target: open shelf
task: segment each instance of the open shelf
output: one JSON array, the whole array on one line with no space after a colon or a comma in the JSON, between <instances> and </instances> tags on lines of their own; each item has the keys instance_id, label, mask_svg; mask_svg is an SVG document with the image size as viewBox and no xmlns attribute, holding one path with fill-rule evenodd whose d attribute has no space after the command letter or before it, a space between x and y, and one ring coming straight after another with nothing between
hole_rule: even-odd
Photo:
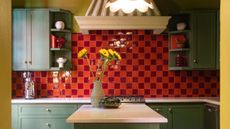
<instances>
[{"instance_id":1,"label":"open shelf","mask_svg":"<svg viewBox=\"0 0 230 129\"><path fill-rule=\"evenodd\" d=\"M169 31L169 34L174 34L187 33L192 31L190 30L176 30L174 31Z\"/></svg>"},{"instance_id":2,"label":"open shelf","mask_svg":"<svg viewBox=\"0 0 230 129\"><path fill-rule=\"evenodd\" d=\"M191 68L187 66L180 66L182 67L178 66L179 67L176 66L174 67L169 67L169 70L191 70Z\"/></svg>"},{"instance_id":3,"label":"open shelf","mask_svg":"<svg viewBox=\"0 0 230 129\"><path fill-rule=\"evenodd\" d=\"M68 29L66 29L61 30L54 28L53 28L52 27L51 32L56 32L69 33L72 31Z\"/></svg>"},{"instance_id":4,"label":"open shelf","mask_svg":"<svg viewBox=\"0 0 230 129\"><path fill-rule=\"evenodd\" d=\"M50 48L51 51L72 51L70 49L64 48Z\"/></svg>"},{"instance_id":5,"label":"open shelf","mask_svg":"<svg viewBox=\"0 0 230 129\"><path fill-rule=\"evenodd\" d=\"M174 52L185 51L189 51L191 49L187 48L178 48L176 49L172 49L168 51L170 52Z\"/></svg>"}]
</instances>

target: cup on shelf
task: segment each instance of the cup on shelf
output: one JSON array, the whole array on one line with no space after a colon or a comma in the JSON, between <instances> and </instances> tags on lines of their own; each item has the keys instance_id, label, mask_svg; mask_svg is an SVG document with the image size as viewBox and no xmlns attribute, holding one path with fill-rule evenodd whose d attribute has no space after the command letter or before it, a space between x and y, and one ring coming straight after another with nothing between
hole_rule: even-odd
<instances>
[{"instance_id":1,"label":"cup on shelf","mask_svg":"<svg viewBox=\"0 0 230 129\"><path fill-rule=\"evenodd\" d=\"M184 30L186 28L186 24L183 22L179 22L181 23L177 23L177 30Z\"/></svg>"},{"instance_id":2,"label":"cup on shelf","mask_svg":"<svg viewBox=\"0 0 230 129\"><path fill-rule=\"evenodd\" d=\"M59 68L63 68L65 63L66 63L67 59L62 57L60 57L56 60L59 66Z\"/></svg>"},{"instance_id":3,"label":"cup on shelf","mask_svg":"<svg viewBox=\"0 0 230 129\"><path fill-rule=\"evenodd\" d=\"M55 25L56 29L61 30L63 30L65 27L65 25L63 21L56 21Z\"/></svg>"}]
</instances>

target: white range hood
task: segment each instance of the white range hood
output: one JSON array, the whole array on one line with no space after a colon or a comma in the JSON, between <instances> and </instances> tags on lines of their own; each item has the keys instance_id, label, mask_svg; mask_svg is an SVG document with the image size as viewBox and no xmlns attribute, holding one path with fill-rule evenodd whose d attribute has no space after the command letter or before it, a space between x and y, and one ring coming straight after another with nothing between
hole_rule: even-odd
<instances>
[{"instance_id":1,"label":"white range hood","mask_svg":"<svg viewBox=\"0 0 230 129\"><path fill-rule=\"evenodd\" d=\"M85 16L75 16L75 18L79 26L82 33L88 33L89 30L154 30L154 34L159 34L165 30L167 25L170 18L170 16L160 16L160 13L157 7L153 2L154 9L148 9L147 13L142 13L136 10L132 13L130 14L126 14L121 11L121 10L115 13L110 12L108 8L105 8L105 4L110 0L92 0L90 5Z\"/></svg>"}]
</instances>

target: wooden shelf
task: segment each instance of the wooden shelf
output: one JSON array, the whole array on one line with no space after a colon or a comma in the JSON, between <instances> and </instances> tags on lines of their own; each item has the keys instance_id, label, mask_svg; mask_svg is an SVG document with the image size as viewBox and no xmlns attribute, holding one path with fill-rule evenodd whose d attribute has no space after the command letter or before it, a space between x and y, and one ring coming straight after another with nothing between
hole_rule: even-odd
<instances>
[{"instance_id":1,"label":"wooden shelf","mask_svg":"<svg viewBox=\"0 0 230 129\"><path fill-rule=\"evenodd\" d=\"M52 28L51 30L52 32L56 32L69 33L72 31L68 29L66 29L61 30L54 28Z\"/></svg>"},{"instance_id":2,"label":"wooden shelf","mask_svg":"<svg viewBox=\"0 0 230 129\"><path fill-rule=\"evenodd\" d=\"M191 70L193 69L187 66L180 66L182 67L178 66L179 67L176 66L174 67L169 67L169 70Z\"/></svg>"},{"instance_id":3,"label":"wooden shelf","mask_svg":"<svg viewBox=\"0 0 230 129\"><path fill-rule=\"evenodd\" d=\"M176 52L185 51L189 51L191 49L187 48L180 48L176 49L170 49L169 52Z\"/></svg>"},{"instance_id":4,"label":"wooden shelf","mask_svg":"<svg viewBox=\"0 0 230 129\"><path fill-rule=\"evenodd\" d=\"M62 48L50 48L51 51L72 51L70 49Z\"/></svg>"}]
</instances>

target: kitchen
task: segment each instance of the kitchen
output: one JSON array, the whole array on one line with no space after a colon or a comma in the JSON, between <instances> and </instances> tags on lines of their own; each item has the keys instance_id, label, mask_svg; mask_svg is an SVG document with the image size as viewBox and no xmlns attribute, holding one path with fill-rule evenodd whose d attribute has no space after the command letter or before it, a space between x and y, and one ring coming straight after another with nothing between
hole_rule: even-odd
<instances>
[{"instance_id":1,"label":"kitchen","mask_svg":"<svg viewBox=\"0 0 230 129\"><path fill-rule=\"evenodd\" d=\"M178 97L174 100L180 101L184 97L219 97L219 72L214 70L198 71L199 70L191 71L168 71L168 67L167 63L168 57L168 51L164 50L168 48L168 39L167 35L153 35L151 31L138 30L133 32L134 33L131 37L135 45L134 45L132 50L126 52L126 54L122 53L120 55L124 58L120 64L120 70L113 70L108 72L108 77L104 80L109 80L109 84L104 84L103 87L106 95L141 95L147 98L153 97L157 101L157 105L160 101L160 97ZM73 65L77 69L72 71L70 78L66 77L61 78L60 86L56 87L53 82L51 72L32 72L32 76L34 77L36 83L41 83L38 92L39 97L45 98L43 97L54 98L58 97L65 98L89 97L92 83L92 80L85 78L89 72L87 66L79 66L83 64L76 56L80 48L84 47L88 47L89 50L94 49L91 47L97 47L89 55L96 53L102 45L107 45L110 40L117 35L117 31L91 31L89 35L73 34L72 43L72 51L73 49L72 60ZM22 73L18 72L13 72L13 86L12 90L13 98L17 98L23 97L23 82ZM26 7L35 6L46 6L40 3L27 2ZM98 46L91 46L91 44L102 44ZM81 71L83 67L88 71L86 72ZM157 53L157 57L155 54L148 54L151 52ZM127 70L127 73L122 72L123 69ZM40 99L36 99L29 102L37 101ZM143 67L143 59L146 67ZM167 103L171 100L163 100ZM149 55L152 60L148 60ZM128 69L132 67L135 69ZM130 73L132 78L129 77ZM203 103L206 100L202 100ZM161 108L167 108L166 106ZM64 9L71 10L66 8ZM137 59L140 58L140 61ZM86 9L88 8L88 4Z\"/></svg>"}]
</instances>

